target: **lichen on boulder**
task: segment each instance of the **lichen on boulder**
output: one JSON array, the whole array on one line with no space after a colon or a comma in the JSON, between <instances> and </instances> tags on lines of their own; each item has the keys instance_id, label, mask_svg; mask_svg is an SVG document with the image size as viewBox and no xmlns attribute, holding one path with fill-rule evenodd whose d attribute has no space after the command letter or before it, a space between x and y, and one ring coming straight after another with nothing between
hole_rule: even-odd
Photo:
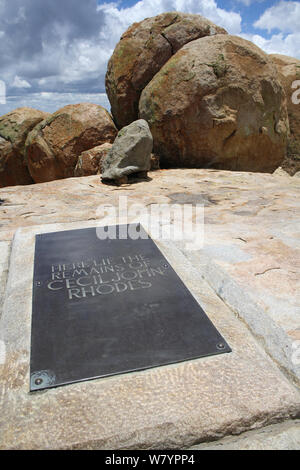
<instances>
[{"instance_id":1,"label":"lichen on boulder","mask_svg":"<svg viewBox=\"0 0 300 470\"><path fill-rule=\"evenodd\" d=\"M185 44L196 39L217 34L226 34L225 30L200 15L190 14L173 11L161 14L151 18L147 18L139 23L134 23L122 36L120 41L117 45L109 62L106 77L106 90L111 104L112 114L119 129L138 119L138 105L141 92L166 62Z\"/></svg>"}]
</instances>

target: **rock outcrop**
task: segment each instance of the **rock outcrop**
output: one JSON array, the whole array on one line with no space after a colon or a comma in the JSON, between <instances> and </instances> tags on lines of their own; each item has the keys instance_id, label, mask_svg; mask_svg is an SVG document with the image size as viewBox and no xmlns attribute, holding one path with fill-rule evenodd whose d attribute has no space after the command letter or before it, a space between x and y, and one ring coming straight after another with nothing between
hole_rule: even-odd
<instances>
[{"instance_id":1,"label":"rock outcrop","mask_svg":"<svg viewBox=\"0 0 300 470\"><path fill-rule=\"evenodd\" d=\"M129 175L136 174L143 174L143 177L150 169L151 163L150 163L153 144L152 136L146 121L142 120L138 120L123 128L119 133L112 147L102 165L102 177L103 181L112 180L119 182L125 177L125 181Z\"/></svg>"},{"instance_id":2,"label":"rock outcrop","mask_svg":"<svg viewBox=\"0 0 300 470\"><path fill-rule=\"evenodd\" d=\"M285 157L288 131L288 122L285 93L280 83L277 71L271 59L255 45L239 37L221 34L214 36L201 38L185 45L164 65L142 92L139 107L140 117L148 121L154 140L154 151L160 155L162 166L193 167L209 167L232 170L271 172L277 168Z\"/></svg>"},{"instance_id":3,"label":"rock outcrop","mask_svg":"<svg viewBox=\"0 0 300 470\"><path fill-rule=\"evenodd\" d=\"M45 119L50 114L30 108L24 107L15 110L1 117L0 118L0 187L31 184L33 182L24 159L24 149L25 141L29 132L41 121Z\"/></svg>"},{"instance_id":4,"label":"rock outcrop","mask_svg":"<svg viewBox=\"0 0 300 470\"><path fill-rule=\"evenodd\" d=\"M276 54L271 54L270 56L277 68L279 73L280 79L285 91L287 99L287 106L290 128L290 133L288 145L288 156L289 162L284 162L290 166L287 169L291 170L291 174L300 169L300 60L287 56Z\"/></svg>"},{"instance_id":5,"label":"rock outcrop","mask_svg":"<svg viewBox=\"0 0 300 470\"><path fill-rule=\"evenodd\" d=\"M89 103L82 103L75 105L69 105L59 110L45 120L38 124L28 136L25 149L25 155L31 177L37 183L74 176L74 170L80 155L85 151L107 142L112 143L117 133L117 130L108 111L101 106Z\"/></svg>"},{"instance_id":6,"label":"rock outcrop","mask_svg":"<svg viewBox=\"0 0 300 470\"><path fill-rule=\"evenodd\" d=\"M130 166L120 160L126 152L114 160L110 150L119 129L127 133L127 126L140 119L148 122L154 143L150 169L174 167L193 167L262 172L273 172L280 166L291 175L300 170L300 60L276 54L267 55L252 43L241 38L228 35L226 31L201 16L175 12L169 12L135 23L123 34L109 62L106 77L106 87L115 122L109 112L99 105L87 103L66 106L52 115L28 108L20 108L0 118L0 186L31 184L76 176L87 176L103 172L106 160L114 167L114 171L105 167L105 173L110 171L113 179L125 176ZM146 153L147 164L142 163L142 153L138 144L138 162L134 161L129 142L126 143L134 171L143 166L148 169L148 145Z\"/></svg>"},{"instance_id":7,"label":"rock outcrop","mask_svg":"<svg viewBox=\"0 0 300 470\"><path fill-rule=\"evenodd\" d=\"M166 62L184 45L189 42L203 37L227 32L222 28L217 26L202 16L176 12L162 13L156 17L148 18L139 23L134 23L122 36L109 62L106 78L106 90L110 101L113 117L119 129L138 119L138 105L141 92Z\"/></svg>"},{"instance_id":8,"label":"rock outcrop","mask_svg":"<svg viewBox=\"0 0 300 470\"><path fill-rule=\"evenodd\" d=\"M79 156L77 164L74 172L74 176L78 177L94 175L100 172L101 164L104 158L106 158L108 153L112 146L110 143L106 143L84 152Z\"/></svg>"}]
</instances>

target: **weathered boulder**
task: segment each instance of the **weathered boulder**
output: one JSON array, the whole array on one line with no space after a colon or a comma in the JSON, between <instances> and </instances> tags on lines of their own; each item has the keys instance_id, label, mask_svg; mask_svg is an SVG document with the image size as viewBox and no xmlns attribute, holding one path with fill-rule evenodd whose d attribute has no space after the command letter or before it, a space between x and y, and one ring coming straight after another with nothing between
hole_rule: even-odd
<instances>
[{"instance_id":1,"label":"weathered boulder","mask_svg":"<svg viewBox=\"0 0 300 470\"><path fill-rule=\"evenodd\" d=\"M77 164L74 171L74 176L77 177L88 176L93 175L99 173L102 161L107 155L112 146L110 143L106 143L84 152L79 156Z\"/></svg>"},{"instance_id":2,"label":"weathered boulder","mask_svg":"<svg viewBox=\"0 0 300 470\"><path fill-rule=\"evenodd\" d=\"M150 162L153 145L153 139L147 122L143 120L138 120L123 128L119 133L102 165L102 180L120 180L124 178L126 179L129 175L142 173L143 174L150 170Z\"/></svg>"},{"instance_id":3,"label":"weathered boulder","mask_svg":"<svg viewBox=\"0 0 300 470\"><path fill-rule=\"evenodd\" d=\"M89 103L83 103L79 104L66 106L56 112L48 118L37 125L29 135L26 141L25 154L28 163L28 167L33 180L37 183L74 176L74 170L81 153L89 149L93 148L106 142L113 142L117 133L117 130L108 111L101 106Z\"/></svg>"},{"instance_id":4,"label":"weathered boulder","mask_svg":"<svg viewBox=\"0 0 300 470\"><path fill-rule=\"evenodd\" d=\"M291 170L299 171L300 165L300 60L295 58L277 54L271 54L270 56L279 73L280 79L285 91L287 99L287 105L290 128L290 133L288 145L288 155L289 161L288 163Z\"/></svg>"},{"instance_id":5,"label":"weathered boulder","mask_svg":"<svg viewBox=\"0 0 300 470\"><path fill-rule=\"evenodd\" d=\"M222 28L217 26L202 16L176 12L168 12L146 19L139 23L134 23L122 36L120 41L117 45L109 62L106 77L106 89L111 105L112 114L119 129L138 119L138 105L141 92L154 76L169 59L175 53L186 43L202 37L227 32Z\"/></svg>"},{"instance_id":6,"label":"weathered boulder","mask_svg":"<svg viewBox=\"0 0 300 470\"><path fill-rule=\"evenodd\" d=\"M154 140L154 151L158 153L164 166L209 167L232 170L272 172L279 166L286 153L286 142L288 130L288 121L285 94L279 80L277 70L267 55L252 43L239 37L220 34L215 36L202 38L189 43L182 48L166 63L142 92L139 107L140 117L148 121Z\"/></svg>"},{"instance_id":7,"label":"weathered boulder","mask_svg":"<svg viewBox=\"0 0 300 470\"><path fill-rule=\"evenodd\" d=\"M30 184L33 182L24 159L24 146L28 134L38 123L50 115L41 111L30 108L22 107L8 113L0 118L0 187Z\"/></svg>"}]
</instances>

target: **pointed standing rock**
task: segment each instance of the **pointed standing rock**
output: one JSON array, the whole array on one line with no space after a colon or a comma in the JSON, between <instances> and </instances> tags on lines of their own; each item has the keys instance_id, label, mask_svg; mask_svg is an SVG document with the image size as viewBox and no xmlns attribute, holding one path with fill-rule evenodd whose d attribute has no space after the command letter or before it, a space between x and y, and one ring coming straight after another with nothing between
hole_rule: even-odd
<instances>
[{"instance_id":1,"label":"pointed standing rock","mask_svg":"<svg viewBox=\"0 0 300 470\"><path fill-rule=\"evenodd\" d=\"M121 130L118 135L109 153L102 166L102 180L106 181L106 180L118 182L126 182L128 176L134 174L143 174L144 177L150 167L151 154L153 146L153 139L148 124L145 120L137 120Z\"/></svg>"}]
</instances>

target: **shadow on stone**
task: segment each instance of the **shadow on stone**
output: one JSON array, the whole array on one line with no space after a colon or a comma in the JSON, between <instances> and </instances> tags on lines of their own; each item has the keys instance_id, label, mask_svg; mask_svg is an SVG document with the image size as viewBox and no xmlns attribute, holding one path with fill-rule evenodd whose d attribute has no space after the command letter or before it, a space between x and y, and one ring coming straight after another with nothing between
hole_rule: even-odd
<instances>
[{"instance_id":1,"label":"shadow on stone","mask_svg":"<svg viewBox=\"0 0 300 470\"><path fill-rule=\"evenodd\" d=\"M124 184L131 184L148 181L146 182L153 181L151 180L153 179L148 176L147 172L137 172L139 173L132 174L118 178L115 179L101 178L101 182L106 185L116 186L120 186Z\"/></svg>"}]
</instances>

